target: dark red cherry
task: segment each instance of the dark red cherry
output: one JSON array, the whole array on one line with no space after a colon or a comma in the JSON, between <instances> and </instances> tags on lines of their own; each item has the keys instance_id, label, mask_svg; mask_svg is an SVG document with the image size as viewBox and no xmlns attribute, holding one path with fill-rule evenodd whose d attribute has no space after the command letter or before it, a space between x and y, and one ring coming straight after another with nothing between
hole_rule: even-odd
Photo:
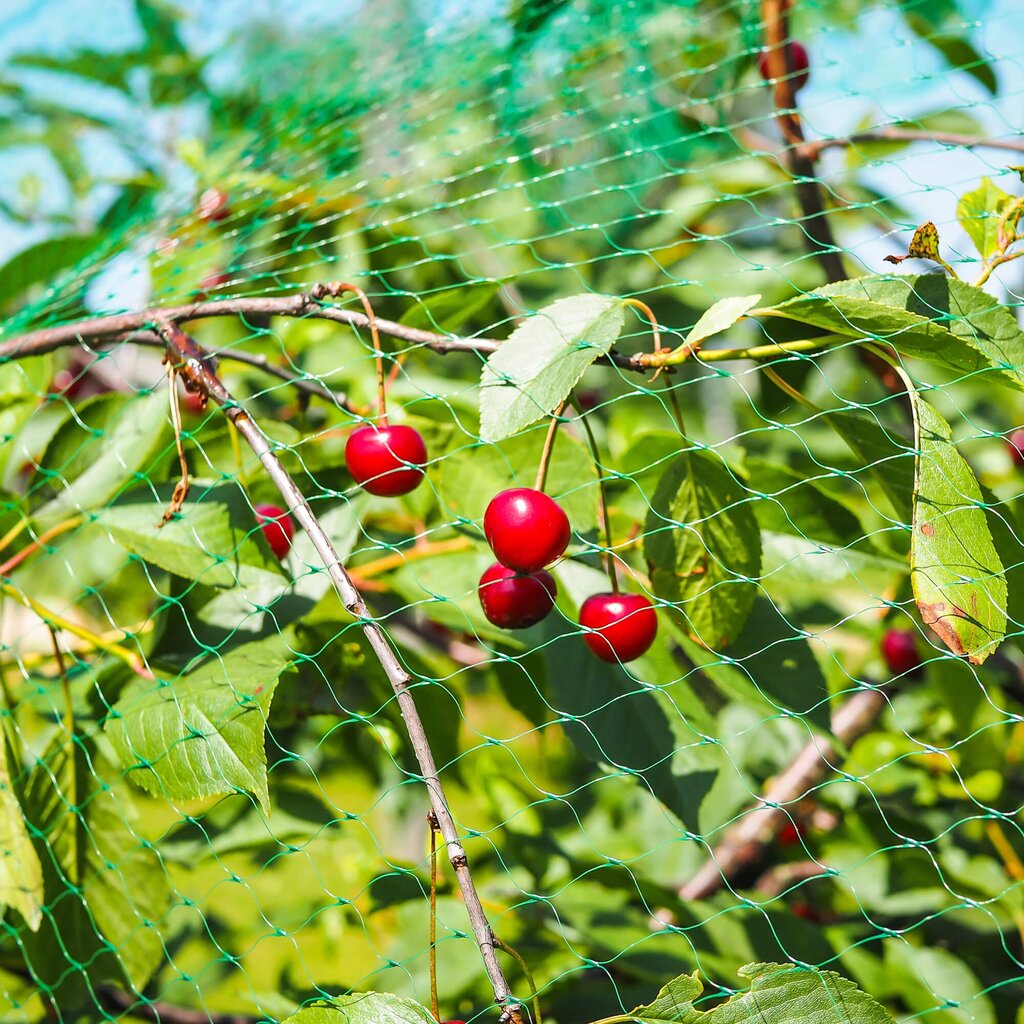
<instances>
[{"instance_id":1,"label":"dark red cherry","mask_svg":"<svg viewBox=\"0 0 1024 1024\"><path fill-rule=\"evenodd\" d=\"M199 200L197 210L200 219L216 222L222 221L228 217L230 213L229 200L227 194L220 190L211 188L203 192Z\"/></svg>"},{"instance_id":2,"label":"dark red cherry","mask_svg":"<svg viewBox=\"0 0 1024 1024\"><path fill-rule=\"evenodd\" d=\"M798 91L806 85L809 79L809 55L804 45L798 41L794 40L788 43L790 65L792 72L792 87L794 92ZM768 64L768 52L760 52L758 59L758 71L766 81L771 81L773 77L770 72Z\"/></svg>"},{"instance_id":3,"label":"dark red cherry","mask_svg":"<svg viewBox=\"0 0 1024 1024\"><path fill-rule=\"evenodd\" d=\"M580 611L580 625L585 629L584 639L587 645L596 656L610 663L626 663L639 657L651 647L657 632L657 615L650 600L643 595L622 593L601 593L587 598Z\"/></svg>"},{"instance_id":4,"label":"dark red cherry","mask_svg":"<svg viewBox=\"0 0 1024 1024\"><path fill-rule=\"evenodd\" d=\"M509 568L521 573L533 573L558 559L565 551L570 538L570 526L565 512L551 497L540 491L528 488L516 488L502 491L490 501L484 516L484 534L498 561Z\"/></svg>"},{"instance_id":5,"label":"dark red cherry","mask_svg":"<svg viewBox=\"0 0 1024 1024\"><path fill-rule=\"evenodd\" d=\"M883 658L890 672L895 675L901 675L916 672L921 666L921 659L917 646L917 635L914 630L904 629L890 629L884 634L881 644L881 650Z\"/></svg>"},{"instance_id":6,"label":"dark red cherry","mask_svg":"<svg viewBox=\"0 0 1024 1024\"><path fill-rule=\"evenodd\" d=\"M286 511L277 506L269 504L261 504L256 506L254 510L260 523L260 528L267 542L278 559L283 560L289 553L294 535L295 529L291 518Z\"/></svg>"},{"instance_id":7,"label":"dark red cherry","mask_svg":"<svg viewBox=\"0 0 1024 1024\"><path fill-rule=\"evenodd\" d=\"M552 576L543 570L530 574L520 574L499 563L494 563L484 572L479 582L478 596L485 615L491 623L505 629L524 629L536 624L546 617L553 607L557 592L557 586Z\"/></svg>"},{"instance_id":8,"label":"dark red cherry","mask_svg":"<svg viewBox=\"0 0 1024 1024\"><path fill-rule=\"evenodd\" d=\"M347 467L355 482L373 495L393 497L410 492L421 482L428 457L423 437L414 428L404 425L370 426L359 427L349 437L344 451Z\"/></svg>"},{"instance_id":9,"label":"dark red cherry","mask_svg":"<svg viewBox=\"0 0 1024 1024\"><path fill-rule=\"evenodd\" d=\"M1010 456L1017 467L1024 466L1024 429L1019 429L1012 432L1007 439L1007 446Z\"/></svg>"}]
</instances>

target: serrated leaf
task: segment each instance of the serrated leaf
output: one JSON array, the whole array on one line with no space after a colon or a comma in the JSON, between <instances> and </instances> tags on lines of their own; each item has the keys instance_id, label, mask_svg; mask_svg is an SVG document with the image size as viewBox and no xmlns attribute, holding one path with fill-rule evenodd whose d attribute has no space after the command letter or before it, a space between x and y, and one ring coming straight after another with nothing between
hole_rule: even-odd
<instances>
[{"instance_id":1,"label":"serrated leaf","mask_svg":"<svg viewBox=\"0 0 1024 1024\"><path fill-rule=\"evenodd\" d=\"M148 489L141 501L125 501L100 511L95 520L122 547L146 561L176 575L216 587L233 587L241 583L251 587L270 586L281 588L284 584L281 565L263 541L253 511L237 487L225 486L203 491L194 483L195 500L185 502L177 516L161 526L161 516L170 498L170 492L155 495Z\"/></svg>"},{"instance_id":2,"label":"serrated leaf","mask_svg":"<svg viewBox=\"0 0 1024 1024\"><path fill-rule=\"evenodd\" d=\"M372 992L361 992L341 996L303 1008L286 1019L282 1024L436 1024L435 1020L427 1010L412 1000L386 993Z\"/></svg>"},{"instance_id":3,"label":"serrated leaf","mask_svg":"<svg viewBox=\"0 0 1024 1024\"><path fill-rule=\"evenodd\" d=\"M830 330L848 337L877 339L893 346L901 354L928 361L966 375L996 369L985 378L1024 391L1024 335L1011 313L986 292L943 274L869 276L824 286L813 295L790 300L772 308L773 313Z\"/></svg>"},{"instance_id":4,"label":"serrated leaf","mask_svg":"<svg viewBox=\"0 0 1024 1024\"><path fill-rule=\"evenodd\" d=\"M283 639L277 637L239 647L222 657L215 657L191 672L174 680L135 680L128 684L104 726L129 778L148 791L171 800L189 800L212 795L242 791L256 795L266 815L270 813L264 741L266 718L278 679L291 660Z\"/></svg>"},{"instance_id":5,"label":"serrated leaf","mask_svg":"<svg viewBox=\"0 0 1024 1024\"><path fill-rule=\"evenodd\" d=\"M655 594L672 603L686 621L689 634L706 646L715 649L732 641L739 634L753 605L756 579L760 573L761 553L759 528L745 491L718 456L708 452L688 452L679 456L668 468L655 491L646 522L644 548Z\"/></svg>"},{"instance_id":6,"label":"serrated leaf","mask_svg":"<svg viewBox=\"0 0 1024 1024\"><path fill-rule=\"evenodd\" d=\"M986 260L997 251L999 243L999 228L1006 205L1013 199L1010 195L986 177L982 179L980 186L976 189L961 195L956 212L958 221L974 243L981 257Z\"/></svg>"},{"instance_id":7,"label":"serrated leaf","mask_svg":"<svg viewBox=\"0 0 1024 1024\"><path fill-rule=\"evenodd\" d=\"M693 346L707 338L725 331L743 317L746 312L755 306L762 296L758 294L752 295L729 297L718 301L706 310L688 334L685 341L688 346Z\"/></svg>"},{"instance_id":8,"label":"serrated leaf","mask_svg":"<svg viewBox=\"0 0 1024 1024\"><path fill-rule=\"evenodd\" d=\"M918 453L916 462L911 551L911 577L915 598L923 619L955 655L967 657L974 665L983 663L1004 638L1006 632L1007 587L1004 569L996 550L983 507L981 491L972 469L952 444L949 424L911 388Z\"/></svg>"},{"instance_id":9,"label":"serrated leaf","mask_svg":"<svg viewBox=\"0 0 1024 1024\"><path fill-rule=\"evenodd\" d=\"M654 1001L630 1011L630 1018L642 1024L745 1024L755 1020L760 1024L892 1024L893 1019L884 1008L852 982L836 973L786 964L758 963L740 968L739 975L750 981L750 988L705 1012L698 1011L694 1004L704 989L696 974L679 976L663 987Z\"/></svg>"},{"instance_id":10,"label":"serrated leaf","mask_svg":"<svg viewBox=\"0 0 1024 1024\"><path fill-rule=\"evenodd\" d=\"M97 407L104 409L101 426L84 427L77 417L62 426L46 451L41 472L50 481L46 494L53 494L33 513L38 520L48 520L103 506L129 485L136 482L139 474L152 477L153 464L173 444L165 392L154 392L143 397L125 400L124 396L104 396Z\"/></svg>"},{"instance_id":11,"label":"serrated leaf","mask_svg":"<svg viewBox=\"0 0 1024 1024\"><path fill-rule=\"evenodd\" d=\"M622 331L624 318L622 301L613 297L587 293L555 301L522 323L488 360L482 372L480 399L481 438L494 442L509 437L545 416L550 415L569 394L587 368L599 357L608 353Z\"/></svg>"},{"instance_id":12,"label":"serrated leaf","mask_svg":"<svg viewBox=\"0 0 1024 1024\"><path fill-rule=\"evenodd\" d=\"M90 741L78 735L70 743L62 732L56 737L29 775L22 801L42 865L46 903L40 930L20 936L27 964L31 966L33 980L66 1008L90 999L97 982L110 980L139 992L156 970L163 954L159 928L169 901L169 883L156 851L133 827L135 812L131 796L118 774Z\"/></svg>"},{"instance_id":13,"label":"serrated leaf","mask_svg":"<svg viewBox=\"0 0 1024 1024\"><path fill-rule=\"evenodd\" d=\"M0 914L5 906L18 911L33 931L38 930L42 918L43 892L42 867L26 828L24 814L13 787L8 766L6 738L0 730Z\"/></svg>"}]
</instances>

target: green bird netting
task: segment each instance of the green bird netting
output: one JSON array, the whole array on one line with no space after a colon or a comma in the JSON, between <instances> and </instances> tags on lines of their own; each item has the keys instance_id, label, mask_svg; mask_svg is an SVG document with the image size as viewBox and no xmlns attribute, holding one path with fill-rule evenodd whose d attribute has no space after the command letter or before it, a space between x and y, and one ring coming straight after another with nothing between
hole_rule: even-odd
<instances>
[{"instance_id":1,"label":"green bird netting","mask_svg":"<svg viewBox=\"0 0 1024 1024\"><path fill-rule=\"evenodd\" d=\"M12 0L0 27L0 1021L352 1024L662 1022L1017 1024L1024 1020L1024 549L1022 545L1024 338L1019 319L1024 52L1015 0L729 0L376 0L372 3Z\"/></svg>"}]
</instances>

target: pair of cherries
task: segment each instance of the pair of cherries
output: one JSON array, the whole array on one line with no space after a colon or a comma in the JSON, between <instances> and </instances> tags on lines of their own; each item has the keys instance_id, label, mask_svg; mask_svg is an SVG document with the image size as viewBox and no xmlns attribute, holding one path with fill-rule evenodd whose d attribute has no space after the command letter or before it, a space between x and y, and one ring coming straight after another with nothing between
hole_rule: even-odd
<instances>
[{"instance_id":1,"label":"pair of cherries","mask_svg":"<svg viewBox=\"0 0 1024 1024\"><path fill-rule=\"evenodd\" d=\"M345 453L347 466L355 482L372 494L380 496L397 496L410 492L421 482L428 457L423 437L414 428L402 425L374 425L357 428L348 438ZM277 558L283 560L289 553L294 535L294 525L290 516L278 506L266 504L254 507L263 535Z\"/></svg>"},{"instance_id":2,"label":"pair of cherries","mask_svg":"<svg viewBox=\"0 0 1024 1024\"><path fill-rule=\"evenodd\" d=\"M531 488L514 488L499 493L490 501L484 516L484 534L498 561L485 571L480 580L478 594L485 615L492 624L508 629L528 628L544 619L553 607L558 593L554 578L543 568L564 555L570 538L570 526L564 510L546 493ZM580 609L580 624L585 630L584 640L594 655L609 663L625 663L639 657L652 645L657 631L657 617L651 602L643 595L612 592L591 595Z\"/></svg>"}]
</instances>

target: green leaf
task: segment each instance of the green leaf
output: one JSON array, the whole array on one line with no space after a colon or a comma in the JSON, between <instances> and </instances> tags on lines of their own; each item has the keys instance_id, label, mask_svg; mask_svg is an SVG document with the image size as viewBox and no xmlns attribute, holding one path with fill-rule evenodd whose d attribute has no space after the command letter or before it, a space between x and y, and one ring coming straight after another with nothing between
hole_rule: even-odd
<instances>
[{"instance_id":1,"label":"green leaf","mask_svg":"<svg viewBox=\"0 0 1024 1024\"><path fill-rule=\"evenodd\" d=\"M23 934L20 939L34 978L65 1009L82 1002L94 1010L93 995L96 982L107 979L140 992L162 959L163 947L159 931L169 900L169 885L155 848L136 832L134 804L118 773L92 744L79 735L70 743L61 731L33 769L21 800L42 862L46 904L39 932Z\"/></svg>"},{"instance_id":2,"label":"green leaf","mask_svg":"<svg viewBox=\"0 0 1024 1024\"><path fill-rule=\"evenodd\" d=\"M716 778L718 765L709 765L696 754L705 749L716 754L721 748L705 747L702 735L689 729L680 718L694 698L679 669L674 666L665 636L659 637L651 651L628 672L596 659L586 650L575 625L585 589L591 593L608 588L597 571L585 566L563 563L558 567L560 616L553 614L544 622L544 633L550 640L542 646L552 703L576 749L586 758L639 781L689 828L698 829L700 806ZM658 677L669 681L651 686ZM683 701L676 705L677 690ZM701 719L701 708L692 717ZM571 625L567 636L566 619Z\"/></svg>"},{"instance_id":3,"label":"green leaf","mask_svg":"<svg viewBox=\"0 0 1024 1024\"><path fill-rule=\"evenodd\" d=\"M148 791L174 801L241 791L255 795L267 815L269 811L264 735L266 718L278 679L290 662L289 650L281 637L240 646L223 657L215 657L191 672L174 680L134 681L127 686L104 727L129 777Z\"/></svg>"},{"instance_id":4,"label":"green leaf","mask_svg":"<svg viewBox=\"0 0 1024 1024\"><path fill-rule=\"evenodd\" d=\"M1012 201L1012 197L992 182L990 178L983 178L979 188L962 195L957 206L957 219L974 243L983 259L987 260L996 252L999 244L999 231L1001 219L1007 204Z\"/></svg>"},{"instance_id":5,"label":"green leaf","mask_svg":"<svg viewBox=\"0 0 1024 1024\"><path fill-rule=\"evenodd\" d=\"M283 587L282 565L266 545L253 512L238 487L227 485L202 492L198 484L193 482L194 500L185 502L177 516L160 527L161 517L170 499L169 489L163 488L155 495L147 489L142 500L123 501L101 511L95 520L122 547L146 561L176 575L216 587L233 587L240 583L253 587L264 586Z\"/></svg>"},{"instance_id":6,"label":"green leaf","mask_svg":"<svg viewBox=\"0 0 1024 1024\"><path fill-rule=\"evenodd\" d=\"M390 994L374 992L361 992L337 997L333 999L305 1007L287 1018L282 1024L436 1024L431 1014L424 1008L412 1000Z\"/></svg>"},{"instance_id":7,"label":"green leaf","mask_svg":"<svg viewBox=\"0 0 1024 1024\"><path fill-rule=\"evenodd\" d=\"M644 1024L748 1024L753 1020L761 1024L892 1024L893 1019L882 1006L847 979L836 973L786 964L758 963L741 967L739 974L750 981L750 988L705 1012L698 1011L693 1005L704 990L696 975L680 975L663 987L654 1001L630 1011L629 1017Z\"/></svg>"},{"instance_id":8,"label":"green leaf","mask_svg":"<svg viewBox=\"0 0 1024 1024\"><path fill-rule=\"evenodd\" d=\"M26 828L24 815L11 781L7 758L6 738L0 729L0 913L6 906L18 911L33 931L38 930L42 919L43 891L42 867Z\"/></svg>"},{"instance_id":9,"label":"green leaf","mask_svg":"<svg viewBox=\"0 0 1024 1024\"><path fill-rule=\"evenodd\" d=\"M900 524L910 524L913 503L915 451L910 441L869 415L860 415L839 410L828 412L826 419L860 461L864 472L870 473L878 482L887 496Z\"/></svg>"},{"instance_id":10,"label":"green leaf","mask_svg":"<svg viewBox=\"0 0 1024 1024\"><path fill-rule=\"evenodd\" d=\"M46 521L105 505L126 487L136 482L139 474L153 478L154 464L164 453L169 454L174 441L167 409L167 394L161 391L141 397L105 396L80 408L77 415L62 426L47 447L39 474L41 481L35 498L43 503L36 508L35 518Z\"/></svg>"},{"instance_id":11,"label":"green leaf","mask_svg":"<svg viewBox=\"0 0 1024 1024\"><path fill-rule=\"evenodd\" d=\"M922 1019L939 1024L996 1024L997 1018L995 1008L985 992L986 986L964 961L945 949L915 947L900 939L885 942L885 968L907 1008Z\"/></svg>"},{"instance_id":12,"label":"green leaf","mask_svg":"<svg viewBox=\"0 0 1024 1024\"><path fill-rule=\"evenodd\" d=\"M686 344L691 347L707 338L725 331L743 317L746 312L755 306L761 297L758 293L754 295L736 296L723 299L715 303L702 315L686 337Z\"/></svg>"},{"instance_id":13,"label":"green leaf","mask_svg":"<svg viewBox=\"0 0 1024 1024\"><path fill-rule=\"evenodd\" d=\"M687 623L688 631L703 645L714 649L732 642L742 629L753 604L761 562L761 548L759 528L746 491L717 455L710 452L684 452L668 468L655 491L645 526L644 548L655 594L673 604Z\"/></svg>"},{"instance_id":14,"label":"green leaf","mask_svg":"<svg viewBox=\"0 0 1024 1024\"><path fill-rule=\"evenodd\" d=\"M682 652L692 665L726 697L756 711L767 719L789 711L797 713L824 735L831 732L827 684L808 642L802 634L799 622L791 615L784 615L767 597L758 599L743 631L730 647L727 659L694 642L678 631L675 637Z\"/></svg>"},{"instance_id":15,"label":"green leaf","mask_svg":"<svg viewBox=\"0 0 1024 1024\"><path fill-rule=\"evenodd\" d=\"M67 235L42 241L19 252L0 268L0 305L18 297L34 285L52 283L60 272L77 266L97 250L104 240L101 234Z\"/></svg>"},{"instance_id":16,"label":"green leaf","mask_svg":"<svg viewBox=\"0 0 1024 1024\"><path fill-rule=\"evenodd\" d=\"M521 324L488 360L482 372L480 399L481 436L483 440L498 441L513 435L532 423L552 413L567 396L589 366L600 356L607 354L621 333L623 325L623 303L614 297L585 293L555 301Z\"/></svg>"},{"instance_id":17,"label":"green leaf","mask_svg":"<svg viewBox=\"0 0 1024 1024\"><path fill-rule=\"evenodd\" d=\"M1024 391L1024 375L1017 367L1024 367L1024 337L1008 312L989 295L945 275L931 274L917 277L867 277L825 286L813 294L786 301L772 308L771 313L857 339L872 339L892 346L901 354L931 362L965 375L1000 369L989 379Z\"/></svg>"},{"instance_id":18,"label":"green leaf","mask_svg":"<svg viewBox=\"0 0 1024 1024\"><path fill-rule=\"evenodd\" d=\"M444 333L456 332L476 314L487 308L499 290L499 284L486 283L475 285L464 285L421 296L414 296L416 304L412 306L404 313L399 322L403 325L425 330Z\"/></svg>"},{"instance_id":19,"label":"green leaf","mask_svg":"<svg viewBox=\"0 0 1024 1024\"><path fill-rule=\"evenodd\" d=\"M455 450L440 461L435 479L440 503L446 513L464 521L481 522L489 500L499 491L511 487L533 487L544 441L545 431L538 429L495 444L481 444ZM562 506L576 532L583 533L595 529L598 522L598 486L596 470L588 450L583 443L561 429L553 447L548 473L546 489Z\"/></svg>"},{"instance_id":20,"label":"green leaf","mask_svg":"<svg viewBox=\"0 0 1024 1024\"><path fill-rule=\"evenodd\" d=\"M918 453L916 462L911 551L911 578L916 602L924 620L955 655L967 657L974 665L983 663L1004 638L1006 632L1007 585L1003 566L998 556L986 518L980 488L972 470L951 442L951 430L944 418L911 388Z\"/></svg>"},{"instance_id":21,"label":"green leaf","mask_svg":"<svg viewBox=\"0 0 1024 1024\"><path fill-rule=\"evenodd\" d=\"M993 96L998 92L998 82L991 62L978 51L966 35L954 30L952 26L946 29L938 28L934 13L930 9L927 15L905 13L907 24L917 35L935 48L946 60L951 68L963 71L973 77Z\"/></svg>"},{"instance_id":22,"label":"green leaf","mask_svg":"<svg viewBox=\"0 0 1024 1024\"><path fill-rule=\"evenodd\" d=\"M824 286L817 294L830 297L845 311L847 298L863 299L889 307L888 323L893 326L891 314L920 318L886 339L900 353L924 359L962 374L975 373L994 367L999 373L985 375L988 380L1024 391L1024 336L1012 312L986 292L940 273L871 276ZM919 324L922 317L930 322L926 330ZM950 344L948 334L953 335L958 344Z\"/></svg>"}]
</instances>

